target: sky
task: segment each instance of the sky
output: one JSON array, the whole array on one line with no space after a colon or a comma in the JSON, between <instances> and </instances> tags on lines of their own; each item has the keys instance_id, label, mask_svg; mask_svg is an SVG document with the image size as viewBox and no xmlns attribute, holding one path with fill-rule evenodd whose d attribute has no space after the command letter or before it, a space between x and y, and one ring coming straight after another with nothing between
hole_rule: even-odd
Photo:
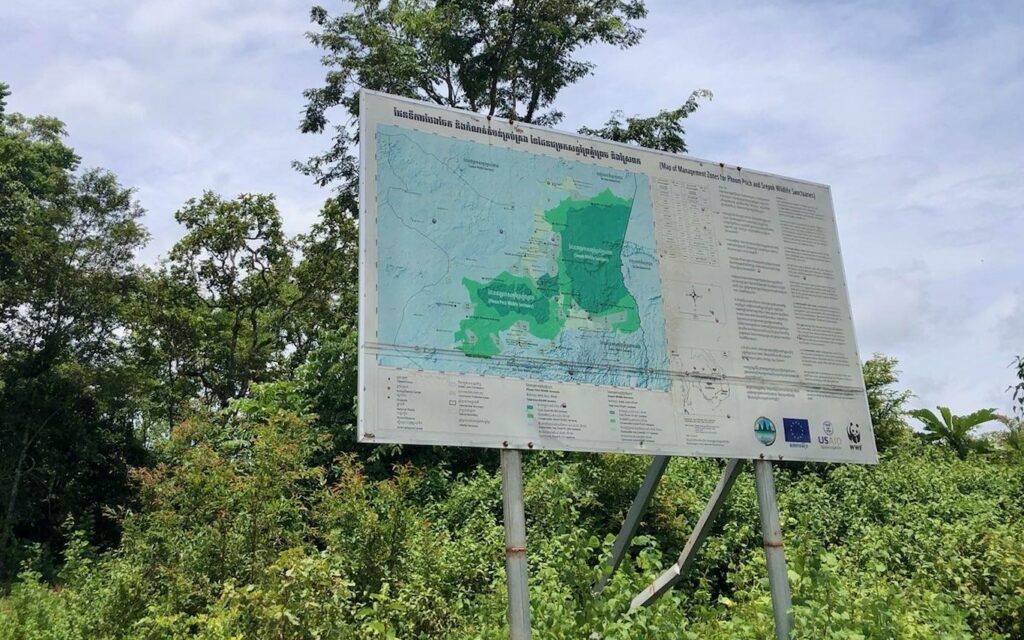
<instances>
[{"instance_id":1,"label":"sky","mask_svg":"<svg viewBox=\"0 0 1024 640\"><path fill-rule=\"evenodd\" d=\"M564 91L555 105L567 114L562 130L602 124L612 110L644 115L681 104L695 88L715 93L686 124L689 150L696 157L831 184L861 356L880 353L899 358L902 385L916 394L911 406L947 405L960 414L984 407L1010 410L1011 360L1024 346L1024 1L932 2L847 1L689 2L649 0L644 41L628 51L594 45L581 54L598 65L593 75ZM141 259L154 262L182 235L172 215L188 199L210 189L227 196L248 192L275 193L289 232L302 232L314 221L326 193L290 165L325 148L327 138L298 133L304 90L322 83L320 55L303 36L310 29L308 0L7 0L0 4L0 79L12 85L11 110L61 117L85 166L104 166L137 191L152 239ZM330 1L324 6L336 14L346 4Z\"/></svg>"}]
</instances>

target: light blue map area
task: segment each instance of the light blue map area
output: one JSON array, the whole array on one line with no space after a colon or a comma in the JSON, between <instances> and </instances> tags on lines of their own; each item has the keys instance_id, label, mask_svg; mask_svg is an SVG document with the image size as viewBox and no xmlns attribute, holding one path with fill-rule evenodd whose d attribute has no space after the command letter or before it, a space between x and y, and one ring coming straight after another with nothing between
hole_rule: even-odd
<instances>
[{"instance_id":1,"label":"light blue map area","mask_svg":"<svg viewBox=\"0 0 1024 640\"><path fill-rule=\"evenodd\" d=\"M667 390L670 384L664 322L649 184L645 175L455 139L382 124L376 130L376 174L378 305L377 354L379 365Z\"/></svg>"}]
</instances>

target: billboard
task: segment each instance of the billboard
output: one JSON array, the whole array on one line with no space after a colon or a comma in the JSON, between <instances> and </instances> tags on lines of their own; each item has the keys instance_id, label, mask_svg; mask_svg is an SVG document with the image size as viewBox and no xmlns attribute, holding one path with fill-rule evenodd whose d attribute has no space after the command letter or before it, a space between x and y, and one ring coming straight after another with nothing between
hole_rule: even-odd
<instances>
[{"instance_id":1,"label":"billboard","mask_svg":"<svg viewBox=\"0 0 1024 640\"><path fill-rule=\"evenodd\" d=\"M871 463L877 460L853 326L829 186L512 122L364 90L360 99L360 207L359 440L369 442Z\"/></svg>"}]
</instances>

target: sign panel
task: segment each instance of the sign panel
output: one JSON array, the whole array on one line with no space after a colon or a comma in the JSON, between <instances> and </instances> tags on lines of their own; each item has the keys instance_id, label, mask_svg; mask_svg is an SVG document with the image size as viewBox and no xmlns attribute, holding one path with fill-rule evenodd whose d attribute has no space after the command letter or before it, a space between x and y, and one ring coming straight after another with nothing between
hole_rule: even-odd
<instances>
[{"instance_id":1,"label":"sign panel","mask_svg":"<svg viewBox=\"0 0 1024 640\"><path fill-rule=\"evenodd\" d=\"M872 463L877 459L856 345L829 187L714 163L486 117L364 90L361 96L359 435L360 441Z\"/></svg>"}]
</instances>

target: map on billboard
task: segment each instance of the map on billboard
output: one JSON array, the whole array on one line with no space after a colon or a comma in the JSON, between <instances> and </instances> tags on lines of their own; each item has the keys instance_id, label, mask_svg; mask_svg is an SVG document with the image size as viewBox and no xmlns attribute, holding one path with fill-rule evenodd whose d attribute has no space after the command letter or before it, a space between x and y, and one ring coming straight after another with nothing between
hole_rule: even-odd
<instances>
[{"instance_id":1,"label":"map on billboard","mask_svg":"<svg viewBox=\"0 0 1024 640\"><path fill-rule=\"evenodd\" d=\"M361 96L360 437L364 441L578 450L872 462L875 456L827 187L487 118L366 91Z\"/></svg>"},{"instance_id":2,"label":"map on billboard","mask_svg":"<svg viewBox=\"0 0 1024 640\"><path fill-rule=\"evenodd\" d=\"M669 389L668 360L649 186L646 176L570 161L384 126L377 131L379 284L379 333L384 343L419 346L422 352L381 354L381 365L501 376L517 369L539 379Z\"/></svg>"}]
</instances>

